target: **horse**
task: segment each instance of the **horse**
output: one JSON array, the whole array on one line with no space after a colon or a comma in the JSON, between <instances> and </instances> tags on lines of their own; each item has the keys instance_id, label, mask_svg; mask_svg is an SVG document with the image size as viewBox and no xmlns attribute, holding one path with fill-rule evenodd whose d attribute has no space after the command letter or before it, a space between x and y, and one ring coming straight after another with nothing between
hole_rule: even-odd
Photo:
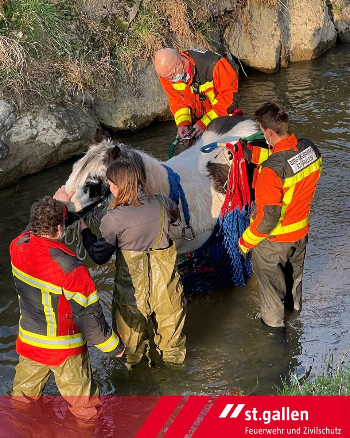
<instances>
[{"instance_id":1,"label":"horse","mask_svg":"<svg viewBox=\"0 0 350 438\"><path fill-rule=\"evenodd\" d=\"M227 116L215 119L194 145L163 163L149 154L132 148L122 143L115 144L112 140L107 139L90 147L85 155L74 164L72 171L66 183L66 192L76 191L67 209L73 213L84 211L97 204L101 204L101 199L107 199L99 211L100 216L106 212L112 195L109 194L106 176L106 169L111 162L120 157L130 160L137 165L145 177L147 190L151 195L162 194L168 196L172 189L171 185L178 176L186 199L182 199L180 208L182 223L188 225L189 230L182 226L171 226L170 237L175 241L177 249L179 255L193 252L204 244L210 236L216 223L225 198L224 186L227 181L232 158L232 154L224 147L219 147L208 153L204 153L200 150L205 146L214 142L235 144L240 138L244 138L257 132L259 128L255 122L245 117L231 117ZM91 209L90 215L97 216L98 207ZM189 220L186 221L185 206L186 202L188 206Z\"/></svg>"}]
</instances>

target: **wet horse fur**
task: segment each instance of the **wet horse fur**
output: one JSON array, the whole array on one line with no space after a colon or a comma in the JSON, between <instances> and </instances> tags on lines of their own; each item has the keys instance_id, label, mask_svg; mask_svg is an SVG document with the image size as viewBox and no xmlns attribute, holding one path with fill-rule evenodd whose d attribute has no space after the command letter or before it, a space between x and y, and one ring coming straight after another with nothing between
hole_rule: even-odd
<instances>
[{"instance_id":1,"label":"wet horse fur","mask_svg":"<svg viewBox=\"0 0 350 438\"><path fill-rule=\"evenodd\" d=\"M198 249L210 236L215 225L224 200L224 192L223 188L227 180L232 156L225 148L220 147L209 153L201 153L201 147L214 142L233 143L258 131L258 127L255 122L244 117L221 117L212 122L199 140L190 148L163 163L180 175L182 187L185 193L189 208L190 216L190 222L196 237L191 241L184 240L181 235L183 225L171 227L171 236L176 243L179 254L184 254ZM117 144L110 140L104 140L100 143L91 146L85 156L76 162L66 184L66 191L77 190L69 207L70 211L78 211L92 203L108 191L108 185L106 175L106 169L111 162L120 157L128 159L135 163L141 170L145 176L147 189L152 195L159 194L169 195L170 189L167 172L160 161L149 154L129 147L121 143ZM184 224L182 208L180 208L183 224Z\"/></svg>"}]
</instances>

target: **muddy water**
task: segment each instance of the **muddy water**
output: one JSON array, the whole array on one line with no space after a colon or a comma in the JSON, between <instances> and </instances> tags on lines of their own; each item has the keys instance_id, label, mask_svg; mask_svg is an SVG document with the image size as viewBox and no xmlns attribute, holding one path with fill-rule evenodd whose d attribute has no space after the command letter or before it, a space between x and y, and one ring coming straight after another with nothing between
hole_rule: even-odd
<instances>
[{"instance_id":1,"label":"muddy water","mask_svg":"<svg viewBox=\"0 0 350 438\"><path fill-rule=\"evenodd\" d=\"M270 76L252 72L241 84L242 108L246 114L252 114L256 108L266 100L277 100L290 110L295 134L311 138L319 147L324 157L324 169L312 208L310 240L305 264L303 313L289 316L286 339L275 336L260 324L256 283L253 276L246 288L227 289L189 297L186 327L188 352L186 363L181 367L165 366L155 354L156 366L150 370L144 362L132 372L125 371L118 362L101 354L94 348L90 348L95 376L105 394L234 394L241 390L248 394L271 394L291 373L301 376L311 367L311 373L321 372L325 361L332 354L336 363L350 346L350 319L347 312L350 307L349 253L350 215L349 191L350 181L350 55L349 44L336 48L319 59L311 62L299 63ZM46 194L52 194L66 179L73 165L71 161L31 177L25 178L15 185L0 191L1 216L0 266L2 274L0 280L0 394L8 394L11 388L17 356L14 350L18 319L18 306L9 264L8 243L26 226L30 204ZM124 142L151 152L156 156L164 159L175 132L173 122L155 124L138 133L121 137ZM113 263L100 267L87 262L104 302L108 305L113 287ZM57 394L54 383L51 379L46 389L46 394Z\"/></svg>"}]
</instances>

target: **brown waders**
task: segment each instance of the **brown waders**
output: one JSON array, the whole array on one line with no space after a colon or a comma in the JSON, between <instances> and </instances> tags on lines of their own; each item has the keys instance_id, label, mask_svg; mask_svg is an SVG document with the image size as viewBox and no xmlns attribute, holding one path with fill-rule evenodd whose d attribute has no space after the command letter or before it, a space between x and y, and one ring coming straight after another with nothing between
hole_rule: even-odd
<instances>
[{"instance_id":1,"label":"brown waders","mask_svg":"<svg viewBox=\"0 0 350 438\"><path fill-rule=\"evenodd\" d=\"M253 249L252 258L253 269L257 279L261 316L264 323L271 327L285 327L284 321L285 309L300 311L302 299L302 280L305 254L308 236L305 237L296 242L291 243L270 241L266 239L259 243L259 245Z\"/></svg>"},{"instance_id":2,"label":"brown waders","mask_svg":"<svg viewBox=\"0 0 350 438\"><path fill-rule=\"evenodd\" d=\"M182 290L179 275L176 269L176 249L173 242L167 249L158 249L163 232L165 213L165 209L159 197L158 199L161 209L161 224L158 237L152 249L141 251L117 250L115 288L112 313L117 331L122 335L126 348L125 352L127 361L127 367L139 363L145 353L148 354L149 347L148 324L150 318L153 322L154 330L154 340L158 352L162 355L162 359L166 362L180 363L184 361L186 352L185 343L186 339L182 332L185 320L185 314Z\"/></svg>"},{"instance_id":3,"label":"brown waders","mask_svg":"<svg viewBox=\"0 0 350 438\"><path fill-rule=\"evenodd\" d=\"M42 395L45 386L51 374L53 373L57 387L61 395L72 405L69 409L76 417L87 420L95 416L98 412L101 402L98 388L93 379L90 360L88 351L78 355L68 357L61 365L55 366L41 364L19 355L19 362L16 368L16 372L13 387L13 395L17 400L30 403L30 399L36 399Z\"/></svg>"}]
</instances>

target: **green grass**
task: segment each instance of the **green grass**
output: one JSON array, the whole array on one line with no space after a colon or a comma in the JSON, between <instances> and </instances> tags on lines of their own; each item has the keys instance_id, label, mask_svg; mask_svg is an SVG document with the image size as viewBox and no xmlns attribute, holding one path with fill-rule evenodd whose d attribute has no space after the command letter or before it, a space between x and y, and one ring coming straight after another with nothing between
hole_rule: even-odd
<instances>
[{"instance_id":1,"label":"green grass","mask_svg":"<svg viewBox=\"0 0 350 438\"><path fill-rule=\"evenodd\" d=\"M206 22L211 20L198 0L180 0L170 3L166 0L143 0L136 16L129 25L121 20L121 17L106 10L104 16L90 14L83 0L8 0L4 5L0 21L0 77L1 83L0 98L14 102L19 110L25 107L61 102L71 102L78 91L87 89L97 97L113 99L118 93L121 81L131 85L136 94L141 69L153 58L155 52L161 47L172 46L179 50L186 48L189 40L197 47L208 47L206 40L208 33Z\"/></svg>"},{"instance_id":2,"label":"green grass","mask_svg":"<svg viewBox=\"0 0 350 438\"><path fill-rule=\"evenodd\" d=\"M333 356L331 355L326 366L326 370L320 375L311 377L311 376L302 377L301 379L294 375L290 376L290 383L284 382L282 388L277 390L278 395L350 395L350 367L348 366L343 369L344 358L348 354L349 350L344 354L342 359L337 367L334 367L333 362Z\"/></svg>"},{"instance_id":3,"label":"green grass","mask_svg":"<svg viewBox=\"0 0 350 438\"><path fill-rule=\"evenodd\" d=\"M11 0L8 6L5 10L5 23L8 33L16 37L20 44L33 55L37 55L49 52L55 53L57 55L71 54L70 37L66 30L65 15L66 11L63 7L64 2L61 0L54 2L51 0Z\"/></svg>"}]
</instances>

